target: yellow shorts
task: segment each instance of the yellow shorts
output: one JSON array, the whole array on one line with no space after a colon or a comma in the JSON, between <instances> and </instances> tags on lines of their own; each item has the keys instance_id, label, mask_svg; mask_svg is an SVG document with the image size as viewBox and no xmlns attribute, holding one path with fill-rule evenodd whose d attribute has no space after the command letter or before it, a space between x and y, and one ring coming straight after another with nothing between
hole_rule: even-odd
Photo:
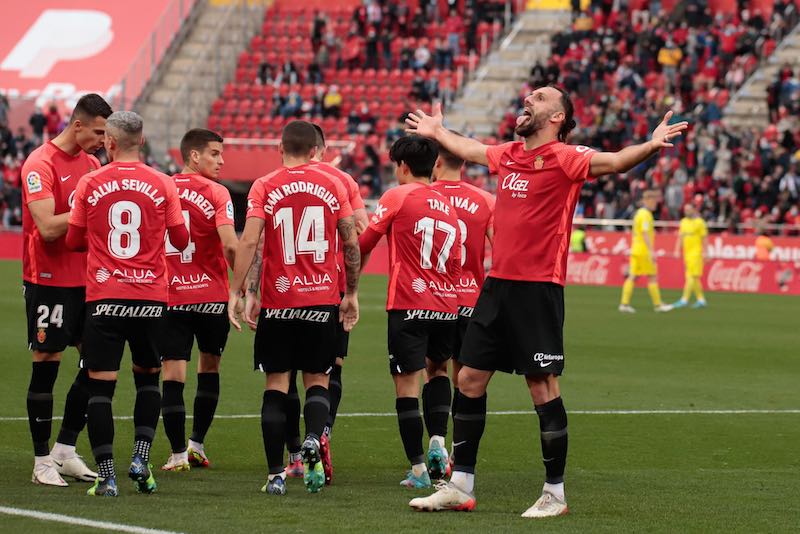
<instances>
[{"instance_id":1,"label":"yellow shorts","mask_svg":"<svg viewBox=\"0 0 800 534\"><path fill-rule=\"evenodd\" d=\"M656 265L655 263L649 255L632 255L630 258L630 269L629 271L632 276L652 276L657 274Z\"/></svg>"},{"instance_id":2,"label":"yellow shorts","mask_svg":"<svg viewBox=\"0 0 800 534\"><path fill-rule=\"evenodd\" d=\"M704 268L704 264L702 256L698 257L686 257L684 258L686 269L686 277L702 277Z\"/></svg>"}]
</instances>

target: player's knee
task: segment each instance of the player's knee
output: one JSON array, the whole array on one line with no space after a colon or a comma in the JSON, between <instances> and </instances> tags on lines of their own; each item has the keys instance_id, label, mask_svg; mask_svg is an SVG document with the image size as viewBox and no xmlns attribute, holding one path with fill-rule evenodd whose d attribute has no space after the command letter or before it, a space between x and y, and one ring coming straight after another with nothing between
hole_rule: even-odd
<instances>
[{"instance_id":1,"label":"player's knee","mask_svg":"<svg viewBox=\"0 0 800 534\"><path fill-rule=\"evenodd\" d=\"M185 383L186 377L186 362L182 360L166 360L162 362L163 380L168 381L176 381Z\"/></svg>"},{"instance_id":2,"label":"player's knee","mask_svg":"<svg viewBox=\"0 0 800 534\"><path fill-rule=\"evenodd\" d=\"M542 405L560 396L560 390L557 377L553 375L527 375L526 379L529 389L531 397L535 405Z\"/></svg>"},{"instance_id":3,"label":"player's knee","mask_svg":"<svg viewBox=\"0 0 800 534\"><path fill-rule=\"evenodd\" d=\"M336 358L336 362L335 364L340 367L343 367L344 363L344 358L342 357L338 357Z\"/></svg>"},{"instance_id":4,"label":"player's knee","mask_svg":"<svg viewBox=\"0 0 800 534\"><path fill-rule=\"evenodd\" d=\"M429 380L433 378L442 376L447 377L448 375L448 370L447 361L439 362L428 359L426 359L426 369L427 377Z\"/></svg>"},{"instance_id":5,"label":"player's knee","mask_svg":"<svg viewBox=\"0 0 800 534\"><path fill-rule=\"evenodd\" d=\"M221 356L208 353L200 353L198 365L198 373L219 373L220 369Z\"/></svg>"},{"instance_id":6,"label":"player's knee","mask_svg":"<svg viewBox=\"0 0 800 534\"><path fill-rule=\"evenodd\" d=\"M34 362L60 362L62 353L58 352L49 352L33 351L32 356Z\"/></svg>"},{"instance_id":7,"label":"player's knee","mask_svg":"<svg viewBox=\"0 0 800 534\"><path fill-rule=\"evenodd\" d=\"M463 367L458 374L458 386L461 393L469 397L475 398L480 397L486 393L486 389L491 373L467 367Z\"/></svg>"},{"instance_id":8,"label":"player's knee","mask_svg":"<svg viewBox=\"0 0 800 534\"><path fill-rule=\"evenodd\" d=\"M134 364L132 367L133 372L139 374L156 374L161 371L161 367L142 367Z\"/></svg>"},{"instance_id":9,"label":"player's knee","mask_svg":"<svg viewBox=\"0 0 800 534\"><path fill-rule=\"evenodd\" d=\"M409 397L418 397L419 393L419 379L422 371L414 371L415 372L392 375L395 383L396 395L398 398Z\"/></svg>"}]
</instances>

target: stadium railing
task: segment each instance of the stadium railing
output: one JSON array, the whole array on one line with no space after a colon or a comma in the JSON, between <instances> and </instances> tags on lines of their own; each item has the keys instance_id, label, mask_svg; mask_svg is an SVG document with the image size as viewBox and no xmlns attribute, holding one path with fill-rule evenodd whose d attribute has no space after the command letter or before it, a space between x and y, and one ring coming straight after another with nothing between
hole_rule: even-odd
<instances>
[{"instance_id":1,"label":"stadium railing","mask_svg":"<svg viewBox=\"0 0 800 534\"><path fill-rule=\"evenodd\" d=\"M121 82L119 95L113 102L114 109L129 109L141 94L149 80L153 77L162 59L181 30L187 28L184 24L198 0L171 0L167 6L149 37L141 48Z\"/></svg>"}]
</instances>

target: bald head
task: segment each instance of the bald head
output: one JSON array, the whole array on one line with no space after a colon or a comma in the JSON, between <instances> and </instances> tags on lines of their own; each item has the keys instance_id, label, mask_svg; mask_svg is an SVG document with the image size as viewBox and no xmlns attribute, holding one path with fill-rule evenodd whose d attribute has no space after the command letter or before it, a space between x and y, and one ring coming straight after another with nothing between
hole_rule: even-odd
<instances>
[{"instance_id":1,"label":"bald head","mask_svg":"<svg viewBox=\"0 0 800 534\"><path fill-rule=\"evenodd\" d=\"M106 136L113 139L117 151L127 151L138 148L142 143L143 121L142 117L136 113L131 111L118 111L111 114L106 121Z\"/></svg>"}]
</instances>

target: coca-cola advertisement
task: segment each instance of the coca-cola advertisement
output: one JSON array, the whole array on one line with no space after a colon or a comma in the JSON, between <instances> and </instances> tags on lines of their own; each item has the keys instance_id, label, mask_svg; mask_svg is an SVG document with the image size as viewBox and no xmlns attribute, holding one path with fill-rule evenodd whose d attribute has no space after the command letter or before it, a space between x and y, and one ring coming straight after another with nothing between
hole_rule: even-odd
<instances>
[{"instance_id":1,"label":"coca-cola advertisement","mask_svg":"<svg viewBox=\"0 0 800 534\"><path fill-rule=\"evenodd\" d=\"M720 291L800 295L800 262L711 259L706 261L703 279L704 288L711 291ZM586 285L621 286L628 274L629 258L624 255L606 255L586 253L572 253L569 259L567 274L567 284ZM659 282L662 288L681 289L684 284L684 265L682 259L671 256L658 258L657 262Z\"/></svg>"}]
</instances>

